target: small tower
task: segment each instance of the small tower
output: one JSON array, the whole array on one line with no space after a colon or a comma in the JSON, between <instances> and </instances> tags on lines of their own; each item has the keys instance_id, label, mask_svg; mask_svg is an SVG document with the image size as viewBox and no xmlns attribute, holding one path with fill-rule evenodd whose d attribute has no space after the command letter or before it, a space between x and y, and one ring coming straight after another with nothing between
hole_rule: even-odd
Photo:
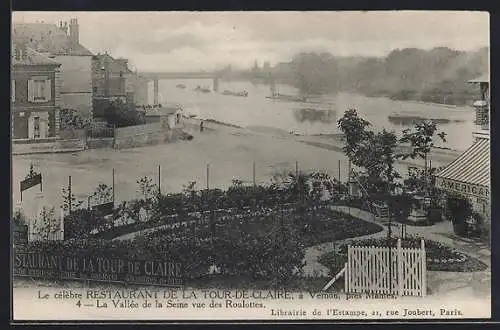
<instances>
[{"instance_id":1,"label":"small tower","mask_svg":"<svg viewBox=\"0 0 500 330\"><path fill-rule=\"evenodd\" d=\"M73 18L70 20L69 29L69 33L70 39L73 45L75 45L79 43L79 27L77 18Z\"/></svg>"}]
</instances>

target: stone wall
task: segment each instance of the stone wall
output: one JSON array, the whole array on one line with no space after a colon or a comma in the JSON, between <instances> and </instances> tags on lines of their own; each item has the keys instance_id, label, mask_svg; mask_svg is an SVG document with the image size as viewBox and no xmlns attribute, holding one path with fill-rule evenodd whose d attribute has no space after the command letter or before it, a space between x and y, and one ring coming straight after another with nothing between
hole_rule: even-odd
<instances>
[{"instance_id":1,"label":"stone wall","mask_svg":"<svg viewBox=\"0 0 500 330\"><path fill-rule=\"evenodd\" d=\"M87 142L87 147L90 149L109 148L113 148L114 146L114 139L112 138L99 138L95 139L88 139Z\"/></svg>"},{"instance_id":2,"label":"stone wall","mask_svg":"<svg viewBox=\"0 0 500 330\"><path fill-rule=\"evenodd\" d=\"M115 141L114 148L117 149L130 148L158 144L166 142L168 139L168 130L163 129L160 123L148 123L150 124L139 125L120 128L116 129L115 137Z\"/></svg>"}]
</instances>

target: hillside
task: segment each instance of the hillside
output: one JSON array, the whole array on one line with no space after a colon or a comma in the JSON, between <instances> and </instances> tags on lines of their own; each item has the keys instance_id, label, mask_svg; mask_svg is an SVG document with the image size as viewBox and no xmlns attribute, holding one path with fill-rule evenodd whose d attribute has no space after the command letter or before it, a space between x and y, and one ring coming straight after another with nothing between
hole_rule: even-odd
<instances>
[{"instance_id":1,"label":"hillside","mask_svg":"<svg viewBox=\"0 0 500 330\"><path fill-rule=\"evenodd\" d=\"M303 53L296 55L290 63L281 63L273 69L282 73L288 71L290 78L286 82L300 89L303 94L333 93L342 91L355 92L370 96L386 96L394 99L407 100L412 100L461 105L469 102L478 94L475 86L466 82L488 72L488 63L489 49L485 47L473 52L456 51L445 47L440 47L429 50L410 48L392 51L387 57L381 58L351 57L336 57L331 54Z\"/></svg>"}]
</instances>

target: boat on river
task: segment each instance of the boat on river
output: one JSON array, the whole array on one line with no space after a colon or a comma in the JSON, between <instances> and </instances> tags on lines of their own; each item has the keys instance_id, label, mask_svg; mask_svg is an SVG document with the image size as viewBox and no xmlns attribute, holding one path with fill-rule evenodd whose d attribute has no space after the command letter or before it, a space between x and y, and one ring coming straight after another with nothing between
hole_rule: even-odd
<instances>
[{"instance_id":1,"label":"boat on river","mask_svg":"<svg viewBox=\"0 0 500 330\"><path fill-rule=\"evenodd\" d=\"M270 89L271 95L266 97L266 99L281 101L296 102L307 102L307 97L303 96L289 95L280 93L277 91L277 87L275 82L273 81L270 86Z\"/></svg>"},{"instance_id":2,"label":"boat on river","mask_svg":"<svg viewBox=\"0 0 500 330\"><path fill-rule=\"evenodd\" d=\"M233 92L229 90L225 90L220 94L224 95L235 96L246 97L248 96L248 92L246 90L241 92Z\"/></svg>"},{"instance_id":3,"label":"boat on river","mask_svg":"<svg viewBox=\"0 0 500 330\"><path fill-rule=\"evenodd\" d=\"M307 102L307 97L303 96L297 96L284 94L276 93L272 95L265 98L268 99L281 101L298 102Z\"/></svg>"},{"instance_id":4,"label":"boat on river","mask_svg":"<svg viewBox=\"0 0 500 330\"><path fill-rule=\"evenodd\" d=\"M208 88L202 88L202 87L198 85L194 90L194 91L206 93L211 93L211 90Z\"/></svg>"}]
</instances>

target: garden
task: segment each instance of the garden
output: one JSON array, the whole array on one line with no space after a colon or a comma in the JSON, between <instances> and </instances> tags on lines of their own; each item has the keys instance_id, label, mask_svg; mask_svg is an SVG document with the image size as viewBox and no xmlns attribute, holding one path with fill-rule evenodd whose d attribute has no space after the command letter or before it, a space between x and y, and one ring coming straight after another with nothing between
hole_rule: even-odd
<instances>
[{"instance_id":1,"label":"garden","mask_svg":"<svg viewBox=\"0 0 500 330\"><path fill-rule=\"evenodd\" d=\"M382 230L381 226L342 214L329 208L329 203L334 203L345 190L342 184L321 173L303 173L299 175L287 173L277 176L270 185L245 187L236 179L226 192L216 189L196 191L194 183L189 183L181 194L162 195L148 177L138 179L139 190L144 198L121 205L107 217L97 208L85 208L64 188L64 209L68 213L65 217L65 240L30 242L19 249L99 257L177 262L183 265L183 276L189 284L205 279L217 282L224 278L235 285L240 281L247 283L254 282L264 287L289 287L313 280L301 277L306 247L326 242L372 234ZM95 199L99 205L109 204L109 189L103 185L97 188ZM117 224L117 220L127 212L135 219L141 219L140 215L145 209L148 214L148 218L128 224ZM156 229L146 233L139 233L131 240L109 240L128 232L136 232L147 228Z\"/></svg>"}]
</instances>

